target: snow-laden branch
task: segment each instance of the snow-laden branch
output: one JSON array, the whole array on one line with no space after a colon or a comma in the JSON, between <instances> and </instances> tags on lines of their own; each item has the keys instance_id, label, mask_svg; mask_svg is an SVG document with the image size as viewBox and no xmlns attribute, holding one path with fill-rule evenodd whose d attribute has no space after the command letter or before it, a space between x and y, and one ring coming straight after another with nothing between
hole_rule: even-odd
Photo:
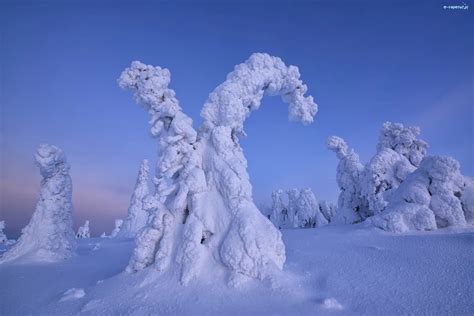
<instances>
[{"instance_id":1,"label":"snow-laden branch","mask_svg":"<svg viewBox=\"0 0 474 316\"><path fill-rule=\"evenodd\" d=\"M243 63L235 66L234 71L228 74L226 80L211 93L202 110L201 115L204 119L203 128L210 129L216 126L229 126L232 130L233 134L238 135L242 134L244 130L244 121L249 116L251 111L258 109L264 95L274 96L279 94L283 101L289 105L289 120L298 120L305 124L312 123L318 108L312 97L303 95L307 92L307 87L300 79L300 74L297 66L286 66L280 58L261 53L256 53L251 55L249 59Z\"/></svg>"}]
</instances>

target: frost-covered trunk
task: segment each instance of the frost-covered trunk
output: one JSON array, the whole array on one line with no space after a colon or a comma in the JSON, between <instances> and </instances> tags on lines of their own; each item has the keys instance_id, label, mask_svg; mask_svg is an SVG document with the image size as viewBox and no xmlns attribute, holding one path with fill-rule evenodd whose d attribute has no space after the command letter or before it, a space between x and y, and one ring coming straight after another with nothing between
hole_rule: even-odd
<instances>
[{"instance_id":1,"label":"frost-covered trunk","mask_svg":"<svg viewBox=\"0 0 474 316\"><path fill-rule=\"evenodd\" d=\"M246 62L235 67L234 71L227 76L227 80L212 92L201 113L204 121L198 139L191 120L181 110L174 96L174 91L168 88L170 77L168 70L135 62L123 72L119 82L122 87L134 90L137 101L145 106L151 115L152 134L160 139L160 155L157 166L156 193L147 203L152 214L148 226L140 232L136 239L136 248L127 270L136 271L152 265L159 271L166 270L173 255L181 282L185 284L198 276L205 265L207 270L224 266L231 274L230 282L236 285L245 277L263 278L276 269L281 269L285 260L285 252L280 233L257 208L252 200L251 187L246 169L247 164L238 140L239 136L244 135L243 124L251 111L257 109L264 95L280 95L289 106L290 118L299 120L305 123L311 123L317 109L311 97L303 97L307 87L299 80L298 68L292 66L288 67L279 59L265 54L254 54Z\"/></svg>"},{"instance_id":2,"label":"frost-covered trunk","mask_svg":"<svg viewBox=\"0 0 474 316\"><path fill-rule=\"evenodd\" d=\"M449 157L442 157L434 156L425 158L418 169L408 176L390 198L385 212L371 218L371 223L384 230L395 232L403 232L415 230L433 230L450 226L461 226L466 224L466 218L470 218L466 207L463 207L463 197L466 192L465 178L460 174L459 162Z\"/></svg>"},{"instance_id":3,"label":"frost-covered trunk","mask_svg":"<svg viewBox=\"0 0 474 316\"><path fill-rule=\"evenodd\" d=\"M117 236L118 237L134 238L139 231L146 226L149 214L144 205L144 198L149 195L148 179L149 171L148 162L147 160L143 160L140 167L136 183L128 211L128 216L123 222L122 226Z\"/></svg>"},{"instance_id":4,"label":"frost-covered trunk","mask_svg":"<svg viewBox=\"0 0 474 316\"><path fill-rule=\"evenodd\" d=\"M35 155L35 161L40 170L42 176L40 196L29 224L22 230L22 234L17 243L0 259L1 263L23 257L28 260L39 261L56 261L65 259L74 255L76 247L76 238L73 230L72 205L72 183L69 174L69 166L62 150L57 147L50 145L40 145Z\"/></svg>"},{"instance_id":5,"label":"frost-covered trunk","mask_svg":"<svg viewBox=\"0 0 474 316\"><path fill-rule=\"evenodd\" d=\"M83 226L79 227L76 236L79 239L86 238L90 238L89 221L90 220L86 220Z\"/></svg>"}]
</instances>

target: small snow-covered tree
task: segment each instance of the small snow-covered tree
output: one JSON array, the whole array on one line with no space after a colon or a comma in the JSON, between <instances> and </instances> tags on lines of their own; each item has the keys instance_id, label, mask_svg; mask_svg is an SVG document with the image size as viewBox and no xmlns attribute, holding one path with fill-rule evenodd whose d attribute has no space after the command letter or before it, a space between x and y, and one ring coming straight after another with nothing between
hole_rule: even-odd
<instances>
[{"instance_id":1,"label":"small snow-covered tree","mask_svg":"<svg viewBox=\"0 0 474 316\"><path fill-rule=\"evenodd\" d=\"M289 222L288 214L288 210L283 200L283 196L284 190L279 189L272 192L272 212L270 218L274 225L279 228L283 228L288 227L288 220Z\"/></svg>"},{"instance_id":2,"label":"small snow-covered tree","mask_svg":"<svg viewBox=\"0 0 474 316\"><path fill-rule=\"evenodd\" d=\"M6 243L8 240L3 230L5 229L5 221L0 221L0 244Z\"/></svg>"},{"instance_id":3,"label":"small snow-covered tree","mask_svg":"<svg viewBox=\"0 0 474 316\"><path fill-rule=\"evenodd\" d=\"M336 213L336 206L333 204L326 201L322 201L319 203L319 207L320 211L326 219L328 223L331 223Z\"/></svg>"},{"instance_id":4,"label":"small snow-covered tree","mask_svg":"<svg viewBox=\"0 0 474 316\"><path fill-rule=\"evenodd\" d=\"M336 213L333 218L332 222L337 223L354 223L362 221L368 216L367 211L367 203L361 194L361 177L364 167L360 161L358 156L353 149L349 149L344 139L336 136L330 136L327 141L327 148L335 152L339 160L336 179L340 190L338 201L338 205Z\"/></svg>"},{"instance_id":5,"label":"small snow-covered tree","mask_svg":"<svg viewBox=\"0 0 474 316\"><path fill-rule=\"evenodd\" d=\"M123 222L122 226L117 236L120 237L132 238L135 237L139 230L145 227L147 223L149 215L148 211L145 209L143 199L149 195L148 179L149 171L148 160L143 160L140 167L136 183L133 194L131 198L130 205L128 211L128 216Z\"/></svg>"},{"instance_id":6,"label":"small snow-covered tree","mask_svg":"<svg viewBox=\"0 0 474 316\"><path fill-rule=\"evenodd\" d=\"M287 191L288 202L287 206L283 200L283 190L277 190L272 193L273 203L273 210L271 218L275 226L279 228L312 228L326 225L328 221L322 212L318 201L310 188L300 189L295 188Z\"/></svg>"},{"instance_id":7,"label":"small snow-covered tree","mask_svg":"<svg viewBox=\"0 0 474 316\"><path fill-rule=\"evenodd\" d=\"M377 153L365 167L361 180L362 193L369 203L369 216L379 213L384 211L390 197L409 174L413 172L419 165L423 158L425 157L428 145L422 140L416 139L420 133L419 127L404 127L403 124L387 122L383 124L377 147Z\"/></svg>"},{"instance_id":8,"label":"small snow-covered tree","mask_svg":"<svg viewBox=\"0 0 474 316\"><path fill-rule=\"evenodd\" d=\"M115 219L114 228L111 233L110 236L110 238L116 238L121 229L123 222L123 220L121 219Z\"/></svg>"},{"instance_id":9,"label":"small snow-covered tree","mask_svg":"<svg viewBox=\"0 0 474 316\"><path fill-rule=\"evenodd\" d=\"M474 223L474 179L468 177L464 177L464 186L463 191L461 197L461 201L466 220L469 223Z\"/></svg>"},{"instance_id":10,"label":"small snow-covered tree","mask_svg":"<svg viewBox=\"0 0 474 316\"><path fill-rule=\"evenodd\" d=\"M404 232L414 230L432 230L449 226L457 226L466 224L466 210L462 204L462 198L465 188L465 179L460 173L459 162L449 157L430 156L423 159L418 169L408 176L390 198L385 212L372 217L371 222L376 226L387 231L398 232Z\"/></svg>"},{"instance_id":11,"label":"small snow-covered tree","mask_svg":"<svg viewBox=\"0 0 474 316\"><path fill-rule=\"evenodd\" d=\"M235 285L247 277L262 279L272 273L273 269L281 269L285 260L285 252L280 233L257 208L252 200L251 187L246 169L246 161L237 138L244 135L243 125L250 112L257 109L264 95L280 95L289 106L289 117L293 120L299 120L306 124L312 122L318 108L311 97L305 97L306 87L302 82L297 67L287 66L278 58L263 54L254 54L245 62L236 66L224 82L211 93L201 113L203 120L198 139L191 120L180 109L173 90L167 88L171 77L168 70L135 62L123 72L119 82L121 86L135 92L136 99L148 109L152 117L152 135L159 137L161 150L157 166L157 188L153 199L148 203L154 211L149 225L139 233L133 257L127 271L136 271L153 264L159 272L169 266L170 258L174 253L181 282L185 284L197 277L203 266L225 266L231 273L230 282Z\"/></svg>"},{"instance_id":12,"label":"small snow-covered tree","mask_svg":"<svg viewBox=\"0 0 474 316\"><path fill-rule=\"evenodd\" d=\"M310 188L306 188L299 191L297 202L297 210L295 215L294 226L299 227L306 228L319 227L328 224L327 220L321 212L319 208L319 204L314 194Z\"/></svg>"},{"instance_id":13,"label":"small snow-covered tree","mask_svg":"<svg viewBox=\"0 0 474 316\"><path fill-rule=\"evenodd\" d=\"M84 225L79 227L76 236L79 239L86 238L90 238L89 221L90 220L86 220L84 224Z\"/></svg>"},{"instance_id":14,"label":"small snow-covered tree","mask_svg":"<svg viewBox=\"0 0 474 316\"><path fill-rule=\"evenodd\" d=\"M56 261L65 259L70 257L75 253L76 245L76 238L73 230L72 205L72 183L69 174L69 167L64 153L60 148L50 145L40 145L35 155L35 160L38 167L43 178L41 182L40 196L29 224L22 230L22 234L17 243L0 259L1 263L22 257L29 260L38 261Z\"/></svg>"}]
</instances>

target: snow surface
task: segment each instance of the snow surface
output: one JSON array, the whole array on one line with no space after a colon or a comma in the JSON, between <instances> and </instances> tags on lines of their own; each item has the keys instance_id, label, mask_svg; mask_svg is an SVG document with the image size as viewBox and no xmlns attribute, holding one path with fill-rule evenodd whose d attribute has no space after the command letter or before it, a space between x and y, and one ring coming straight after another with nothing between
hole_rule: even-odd
<instances>
[{"instance_id":1,"label":"snow surface","mask_svg":"<svg viewBox=\"0 0 474 316\"><path fill-rule=\"evenodd\" d=\"M352 225L329 225L315 229L282 230L286 247L287 259L283 272L263 282L249 281L239 289L226 287L224 270L203 269L205 276L183 287L170 274L152 275L143 271L133 274L123 273L134 248L132 239L113 239L95 238L79 240L77 255L65 261L54 263L3 264L0 269L0 314L60 314L109 315L113 314L202 315L352 315L357 314L380 315L422 314L435 315L469 315L474 309L473 292L474 228L455 229L449 228L427 233L392 234L360 224ZM66 293L70 294L70 299L64 300ZM94 251L97 243L101 247Z\"/></svg>"}]
</instances>

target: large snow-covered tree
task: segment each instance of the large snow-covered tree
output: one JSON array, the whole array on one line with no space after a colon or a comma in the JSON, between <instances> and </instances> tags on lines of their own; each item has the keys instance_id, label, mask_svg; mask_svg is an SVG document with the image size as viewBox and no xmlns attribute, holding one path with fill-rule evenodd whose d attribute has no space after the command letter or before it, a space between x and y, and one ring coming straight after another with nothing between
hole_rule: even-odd
<instances>
[{"instance_id":1,"label":"large snow-covered tree","mask_svg":"<svg viewBox=\"0 0 474 316\"><path fill-rule=\"evenodd\" d=\"M383 125L377 146L377 152L373 158L367 163L361 178L361 183L362 193L369 203L369 217L384 211L390 197L409 174L416 170L425 156L428 146L426 142L417 138L421 130L417 127L406 127L402 124L398 123L385 122Z\"/></svg>"},{"instance_id":2,"label":"large snow-covered tree","mask_svg":"<svg viewBox=\"0 0 474 316\"><path fill-rule=\"evenodd\" d=\"M86 238L90 238L89 220L86 220L84 224L84 225L79 227L76 236L79 239Z\"/></svg>"},{"instance_id":3,"label":"large snow-covered tree","mask_svg":"<svg viewBox=\"0 0 474 316\"><path fill-rule=\"evenodd\" d=\"M289 103L289 118L307 124L312 122L318 108L311 97L305 97L306 87L299 78L298 67L287 66L278 58L263 54L253 54L247 61L235 67L234 71L227 75L227 79L210 94L201 113L203 120L198 139L190 118L183 113L176 100L174 91L168 88L170 74L168 70L135 62L123 72L119 80L120 86L134 91L136 99L151 113L152 134L159 138L160 148L156 176L156 193L147 203L153 214L148 226L137 235L137 246L127 271L137 271L153 264L158 271L166 270L173 254L181 281L184 285L198 276L205 265L207 269L225 267L230 273L230 283L236 285L248 277L263 279L275 269L281 269L285 260L285 251L280 232L262 215L253 202L246 161L239 143L239 137L244 135L244 121L252 111L258 109L264 95L280 95L285 103Z\"/></svg>"},{"instance_id":4,"label":"large snow-covered tree","mask_svg":"<svg viewBox=\"0 0 474 316\"><path fill-rule=\"evenodd\" d=\"M22 230L22 234L17 242L0 260L2 262L10 261L15 259L24 258L25 260L40 261L56 261L65 259L74 255L76 247L76 238L73 230L72 205L72 182L69 173L69 167L64 153L60 148L50 145L40 145L35 155L35 160L38 167L43 178L41 182L40 196L29 224Z\"/></svg>"},{"instance_id":5,"label":"large snow-covered tree","mask_svg":"<svg viewBox=\"0 0 474 316\"><path fill-rule=\"evenodd\" d=\"M125 219L117 236L118 237L134 238L139 231L146 226L149 214L146 208L145 208L143 200L149 195L148 179L149 171L148 160L143 160L140 166L136 183L129 207L127 219Z\"/></svg>"},{"instance_id":6,"label":"large snow-covered tree","mask_svg":"<svg viewBox=\"0 0 474 316\"><path fill-rule=\"evenodd\" d=\"M335 223L355 223L364 220L368 215L368 206L366 200L362 197L361 190L361 177L364 170L364 166L360 161L358 156L353 149L349 149L344 139L336 136L330 136L327 141L327 148L335 152L339 161L337 168L337 173L336 178L340 191L337 210L332 220Z\"/></svg>"},{"instance_id":7,"label":"large snow-covered tree","mask_svg":"<svg viewBox=\"0 0 474 316\"><path fill-rule=\"evenodd\" d=\"M405 181L401 184L388 201L386 210L370 219L371 223L384 230L395 232L404 232L414 230L432 230L449 226L461 226L466 224L466 219L470 219L469 208L464 204L462 197L468 195L466 182L466 178L461 175L459 163L451 157L429 156L423 159L418 169L406 177Z\"/></svg>"}]
</instances>

